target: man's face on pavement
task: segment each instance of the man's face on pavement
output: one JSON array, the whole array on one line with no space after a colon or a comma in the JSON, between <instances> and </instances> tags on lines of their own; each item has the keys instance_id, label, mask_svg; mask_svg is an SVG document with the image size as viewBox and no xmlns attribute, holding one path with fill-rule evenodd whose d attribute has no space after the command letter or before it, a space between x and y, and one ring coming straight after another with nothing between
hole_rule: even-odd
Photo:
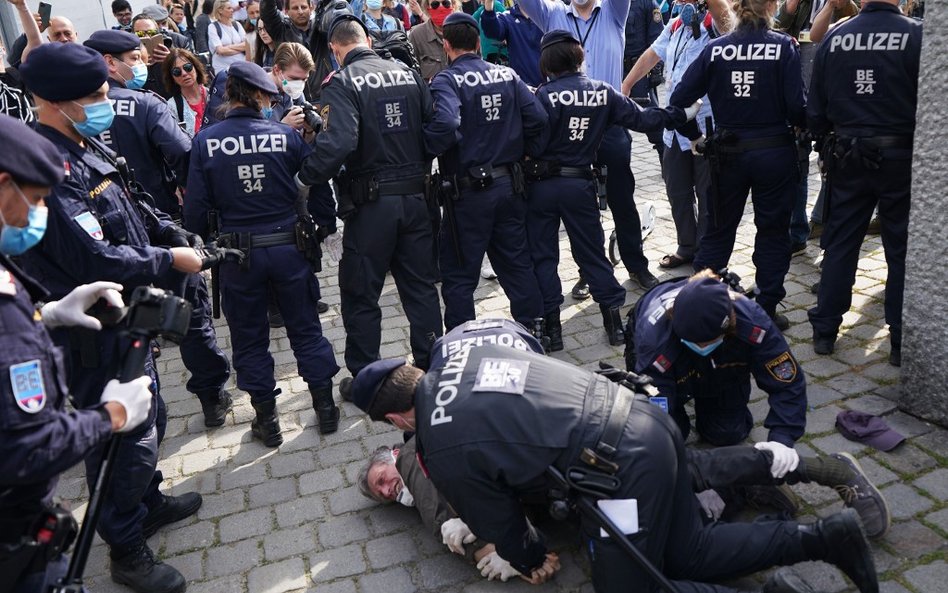
<instances>
[{"instance_id":1,"label":"man's face on pavement","mask_svg":"<svg viewBox=\"0 0 948 593\"><path fill-rule=\"evenodd\" d=\"M399 493L404 488L404 483L394 464L377 464L370 469L367 478L368 484L372 494L378 498L391 501L395 501Z\"/></svg>"}]
</instances>

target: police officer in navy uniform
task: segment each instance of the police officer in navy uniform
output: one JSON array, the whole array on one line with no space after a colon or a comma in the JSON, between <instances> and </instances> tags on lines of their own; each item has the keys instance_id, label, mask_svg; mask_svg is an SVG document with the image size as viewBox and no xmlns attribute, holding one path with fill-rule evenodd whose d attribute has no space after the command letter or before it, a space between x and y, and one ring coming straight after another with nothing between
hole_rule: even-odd
<instances>
[{"instance_id":1,"label":"police officer in navy uniform","mask_svg":"<svg viewBox=\"0 0 948 593\"><path fill-rule=\"evenodd\" d=\"M623 76L627 75L641 55L649 48L662 32L665 25L656 0L631 0L629 13L625 27L625 49L623 57ZM648 98L650 107L659 107L657 88L660 81L660 71L653 69L648 76L642 78L632 86L629 96L637 99ZM660 130L646 132L658 154L660 163L664 149L664 144Z\"/></svg>"},{"instance_id":2,"label":"police officer in navy uniform","mask_svg":"<svg viewBox=\"0 0 948 593\"><path fill-rule=\"evenodd\" d=\"M109 128L115 115L107 95L107 70L101 55L88 47L72 44L44 44L33 51L20 70L38 105L39 125L37 131L56 146L67 171L64 182L54 187L46 201L49 211L49 230L39 244L24 255L24 266L58 299L82 284L102 279L117 282L128 288L162 281L171 269L194 274L215 261L190 247L154 247L149 241L149 231L113 165L114 154L94 150L89 141ZM154 401L147 421L123 438L116 458L114 478L104 500L97 532L110 547L112 579L140 591L183 591L187 583L178 571L156 559L144 540L162 526L196 513L203 499L196 492L174 497L160 494L161 473L155 471L159 444L164 434L166 412L155 381L153 385ZM54 341L67 351L66 375L78 409L98 405L97 395L117 372L117 364L128 344L117 327L95 332L77 327L53 332ZM150 217L158 223L150 229L155 236L175 226L167 216L155 211ZM102 447L86 460L88 478L94 476L103 452ZM155 379L153 360L149 355L145 370Z\"/></svg>"},{"instance_id":3,"label":"police officer in navy uniform","mask_svg":"<svg viewBox=\"0 0 948 593\"><path fill-rule=\"evenodd\" d=\"M42 286L11 261L10 256L20 256L43 237L47 220L43 197L64 178L62 156L53 144L14 118L0 117L0 142L7 150L0 172L0 323L4 329L3 352L0 356L0 466L0 581L14 593L42 592L65 574L66 558L53 552L49 564L36 549L23 544L36 541L38 520L51 509L59 474L79 462L114 432L130 432L146 420L151 402L150 377L142 377L126 384L110 380L95 405L87 409L67 411L65 407L68 394L61 351L52 342L46 328L81 325L94 330L101 327L99 321L86 315L84 311L101 297L121 308L120 284L96 282L78 287L59 301L47 302L38 313L37 301L49 298ZM65 520L57 524L57 530L68 530Z\"/></svg>"},{"instance_id":4,"label":"police officer in navy uniform","mask_svg":"<svg viewBox=\"0 0 948 593\"><path fill-rule=\"evenodd\" d=\"M824 258L817 306L809 311L815 353L831 354L843 316L849 309L861 245L874 208L878 206L888 272L885 295L885 317L890 329L890 364L901 366L902 312L907 233L910 204L911 169L922 30L922 23L900 14L896 0L879 0L863 4L860 14L832 30L822 41L815 60L807 112L810 130L816 135L834 135L824 140L827 155L833 151L840 158L823 158L828 163L829 215L824 232Z\"/></svg>"},{"instance_id":5,"label":"police officer in navy uniform","mask_svg":"<svg viewBox=\"0 0 948 593\"><path fill-rule=\"evenodd\" d=\"M375 421L386 421L401 429L417 431L416 450L434 485L477 537L495 543L497 554L535 585L550 579L560 566L555 554L548 554L542 534L528 525L518 498L526 494L548 493L552 487L546 471L552 464L561 474L573 467L588 475L595 471L580 456L617 464L611 475L603 470L603 478L617 482L609 495L618 508L613 517L628 514L635 498L639 529L628 537L682 591L726 593L734 589L711 583L776 565L821 559L839 566L864 593L878 593L878 584L871 553L854 510L849 509L813 524L762 520L752 523L704 524L694 495L683 438L670 417L647 399L599 375L537 353L497 344L461 349L447 358L442 367L427 374L399 359L382 360L365 368L352 384L353 401ZM595 591L660 591L656 583L610 539L599 536L599 525L585 517L582 526L583 547L590 556ZM813 591L799 581L794 584L774 582L769 592ZM444 341L459 338L449 331Z\"/></svg>"},{"instance_id":6,"label":"police officer in navy uniform","mask_svg":"<svg viewBox=\"0 0 948 593\"><path fill-rule=\"evenodd\" d=\"M782 330L789 326L786 316L776 314L776 308L785 295L784 280L790 264L789 223L800 173L792 127L805 127L805 104L798 46L790 36L771 29L776 6L775 0L742 0L737 11L737 26L730 34L710 41L687 71L670 98L670 106L686 107L707 93L718 129L709 143L712 182L708 230L701 240L694 262L695 271L707 268L718 270L727 266L749 192L754 206L754 222L757 229L753 257L756 268L756 284L760 291L757 302ZM684 133L693 141L700 137L698 126L692 122Z\"/></svg>"},{"instance_id":7,"label":"police officer in navy uniform","mask_svg":"<svg viewBox=\"0 0 948 593\"><path fill-rule=\"evenodd\" d=\"M525 228L524 180L519 164L527 149L537 153L539 136L547 122L547 115L513 69L484 61L479 54L479 28L472 16L457 11L446 18L444 24L444 48L452 64L431 81L436 114L424 127L429 149L438 155L442 175L453 180L454 189L443 199L452 201L442 228L440 260L442 279L442 295L445 305L445 325L449 329L475 317L473 295L478 283L480 264L486 251L510 302L512 318L531 328L532 320L543 315L542 300L536 278L531 268Z\"/></svg>"},{"instance_id":8,"label":"police officer in navy uniform","mask_svg":"<svg viewBox=\"0 0 948 593\"><path fill-rule=\"evenodd\" d=\"M330 42L335 59L343 66L324 82L321 94L323 127L316 140L314 150L299 172L298 182L305 186L319 184L335 177L339 218L345 221L339 275L342 315L346 334L345 363L352 376L380 357L381 317L379 299L387 272L391 271L410 327L410 346L417 365L427 368L431 342L443 333L439 299L436 291L431 228L425 196L427 175L431 168L420 126L431 114L431 98L423 79L405 65L379 57L369 47L365 25L351 14L342 14L331 22ZM350 381L344 379L340 388L345 398Z\"/></svg>"},{"instance_id":9,"label":"police officer in navy uniform","mask_svg":"<svg viewBox=\"0 0 948 593\"><path fill-rule=\"evenodd\" d=\"M117 30L102 30L95 33L83 44L103 54L109 73L109 96L116 114L111 127L99 137L126 160L137 181L155 200L157 208L172 217L180 218L175 181L169 181L168 176L182 183L186 176L187 162L191 147L190 139L177 125L165 101L152 93L140 90L148 72L141 58L140 39L133 34ZM180 345L182 361L191 374L186 388L199 397L204 413L206 427L221 426L232 403L232 396L224 387L230 376L230 363L217 344L206 282L200 274L171 273L159 285L176 293L192 305L192 313L188 331ZM160 238L160 245L196 246L197 236L181 234L178 227L167 227L167 233Z\"/></svg>"},{"instance_id":10,"label":"police officer in navy uniform","mask_svg":"<svg viewBox=\"0 0 948 593\"><path fill-rule=\"evenodd\" d=\"M542 139L543 151L524 165L529 180L527 230L531 254L543 299L545 333L550 339L551 351L563 349L559 307L563 303L562 289L558 275L560 219L564 222L573 256L602 313L604 327L610 344L619 346L624 340L620 307L625 304L626 292L617 281L604 252L604 235L599 218L592 164L603 135L611 125L620 125L641 131L671 128L684 123L686 116L682 110L671 109L678 117L659 109L644 110L605 83L589 79L581 70L584 59L584 48L571 32L557 30L545 34L541 41L540 70L549 81L540 85L536 93L550 120Z\"/></svg>"},{"instance_id":11,"label":"police officer in navy uniform","mask_svg":"<svg viewBox=\"0 0 948 593\"><path fill-rule=\"evenodd\" d=\"M642 297L630 315L631 344L626 349L627 370L650 376L684 436L689 435L690 423L683 405L694 398L696 429L703 439L718 446L738 443L748 436L753 426L752 414L747 406L751 390L750 379L752 375L759 387L768 393L770 410L763 425L769 430L768 441L775 441L791 447L804 433L806 420L806 384L804 375L783 336L763 309L753 301L729 290L727 285L707 270L688 279L663 283Z\"/></svg>"},{"instance_id":12,"label":"police officer in navy uniform","mask_svg":"<svg viewBox=\"0 0 948 593\"><path fill-rule=\"evenodd\" d=\"M269 74L252 62L240 62L230 67L227 86L228 108L224 121L200 131L195 138L185 208L186 228L201 235L208 235L208 211L219 212L221 243L246 252L246 262L221 264L222 306L230 327L238 387L250 393L256 417L252 424L253 435L272 448L283 442L276 410L276 383L269 345L267 314L268 291L274 291L301 376L308 384L322 435L337 430L339 414L332 397L332 378L338 371L331 344L324 338L314 304L318 290L312 264L297 247L299 210L305 211L305 196L297 196L294 177L311 150L300 134L288 126L268 120L271 99L278 91Z\"/></svg>"}]
</instances>

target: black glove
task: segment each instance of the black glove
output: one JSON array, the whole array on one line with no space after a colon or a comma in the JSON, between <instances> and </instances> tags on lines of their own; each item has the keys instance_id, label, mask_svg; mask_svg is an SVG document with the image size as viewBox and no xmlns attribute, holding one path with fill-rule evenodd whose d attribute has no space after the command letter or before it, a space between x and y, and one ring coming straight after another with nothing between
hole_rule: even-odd
<instances>
[{"instance_id":1,"label":"black glove","mask_svg":"<svg viewBox=\"0 0 948 593\"><path fill-rule=\"evenodd\" d=\"M204 248L204 243L201 237L195 233L191 233L179 226L173 224L167 226L160 231L158 237L161 244L170 247L191 247L199 250Z\"/></svg>"},{"instance_id":2,"label":"black glove","mask_svg":"<svg viewBox=\"0 0 948 593\"><path fill-rule=\"evenodd\" d=\"M217 247L215 242L205 246L203 245L199 248L195 247L195 250L202 259L201 271L212 268L220 263L228 261L240 264L243 263L245 255L240 249L221 248Z\"/></svg>"},{"instance_id":3,"label":"black glove","mask_svg":"<svg viewBox=\"0 0 948 593\"><path fill-rule=\"evenodd\" d=\"M601 375L613 382L624 386L638 393L649 394L647 388L651 383L651 379L644 375L640 375L619 369L600 360L599 365L600 369L594 372Z\"/></svg>"}]
</instances>

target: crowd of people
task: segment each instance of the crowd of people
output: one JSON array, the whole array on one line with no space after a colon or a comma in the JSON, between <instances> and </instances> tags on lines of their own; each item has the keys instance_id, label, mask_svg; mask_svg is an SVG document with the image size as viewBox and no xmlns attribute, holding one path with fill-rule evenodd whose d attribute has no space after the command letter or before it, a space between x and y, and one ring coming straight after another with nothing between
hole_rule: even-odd
<instances>
[{"instance_id":1,"label":"crowd of people","mask_svg":"<svg viewBox=\"0 0 948 593\"><path fill-rule=\"evenodd\" d=\"M406 432L406 446L375 452L359 479L366 496L418 506L425 524L455 553L469 553L485 577L546 582L560 565L521 510L522 500L546 494L548 469L591 476L579 489L622 503L636 499L640 529L629 540L682 591L731 591L710 582L809 559L834 563L865 593L879 591L867 536L882 537L890 523L885 502L852 457L802 458L792 448L806 429L806 380L782 333L790 323L779 311L791 258L818 236L824 253L816 306L808 312L817 354L832 354L856 276L860 247L876 211L888 268L885 302L892 365L901 365L901 315L921 34L920 6L889 0L684 0L660 6L653 0L409 0L162 1L135 12L128 0L111 2L115 26L80 36L67 16L41 16L27 0L9 0L24 32L0 61L0 317L7 328L0 392L0 572L16 593L39 590L63 574L63 556L35 545L37 519L50 511L58 473L83 460L92 484L112 432L122 432L96 530L109 547L112 579L139 592L181 593L188 586L179 571L156 558L145 538L199 510L200 494L165 495L156 462L167 418L152 348L146 351L143 379L116 381L123 356L135 341L101 310L121 309L140 285L157 287L187 305L187 327L180 337L181 358L208 428L224 425L233 405L230 376L255 410L251 434L270 448L283 444L269 329L284 326L323 435L339 429L339 398ZM810 525L782 522L719 523L722 487L811 482L835 488L849 509ZM591 373L544 356L564 349L559 237L562 224L581 277L567 294L598 304L607 343L625 347L626 369ZM631 158L632 129L646 134L660 161L678 246L654 264L662 270L692 269L692 276L659 283L644 252ZM657 590L659 584L586 518L581 526L596 591ZM408 325L411 361L381 359L383 284L391 272ZM744 292L725 274L749 195L754 205L756 290ZM345 343L334 348L321 329L320 273L324 259L336 261ZM494 276L510 301L510 321L476 320L475 292L481 277ZM748 406L751 376L769 396L768 441L743 448L754 422ZM820 153L821 196L808 216L808 173L813 149ZM615 269L606 256L601 212L610 209L621 266ZM771 593L810 591L789 573L779 572L764 587ZM213 318L219 307L228 322L232 360L219 348ZM713 452L685 450L691 425ZM645 375L658 390L648 399L633 393ZM340 348L348 374L332 393Z\"/></svg>"}]
</instances>

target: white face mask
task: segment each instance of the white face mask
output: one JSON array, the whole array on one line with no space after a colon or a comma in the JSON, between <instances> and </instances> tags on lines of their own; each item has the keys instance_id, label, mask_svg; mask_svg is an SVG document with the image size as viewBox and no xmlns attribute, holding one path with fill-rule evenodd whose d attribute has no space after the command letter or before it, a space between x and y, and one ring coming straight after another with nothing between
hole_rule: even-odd
<instances>
[{"instance_id":1,"label":"white face mask","mask_svg":"<svg viewBox=\"0 0 948 593\"><path fill-rule=\"evenodd\" d=\"M587 5L590 1L591 0L572 0L572 3L578 6L583 6Z\"/></svg>"},{"instance_id":2,"label":"white face mask","mask_svg":"<svg viewBox=\"0 0 948 593\"><path fill-rule=\"evenodd\" d=\"M414 507L414 499L408 488L403 486L402 490L399 493L396 498L396 502L404 506L409 507Z\"/></svg>"},{"instance_id":3,"label":"white face mask","mask_svg":"<svg viewBox=\"0 0 948 593\"><path fill-rule=\"evenodd\" d=\"M305 85L305 81L299 80L284 80L283 85L284 92L289 95L291 99L295 100L303 95Z\"/></svg>"}]
</instances>

